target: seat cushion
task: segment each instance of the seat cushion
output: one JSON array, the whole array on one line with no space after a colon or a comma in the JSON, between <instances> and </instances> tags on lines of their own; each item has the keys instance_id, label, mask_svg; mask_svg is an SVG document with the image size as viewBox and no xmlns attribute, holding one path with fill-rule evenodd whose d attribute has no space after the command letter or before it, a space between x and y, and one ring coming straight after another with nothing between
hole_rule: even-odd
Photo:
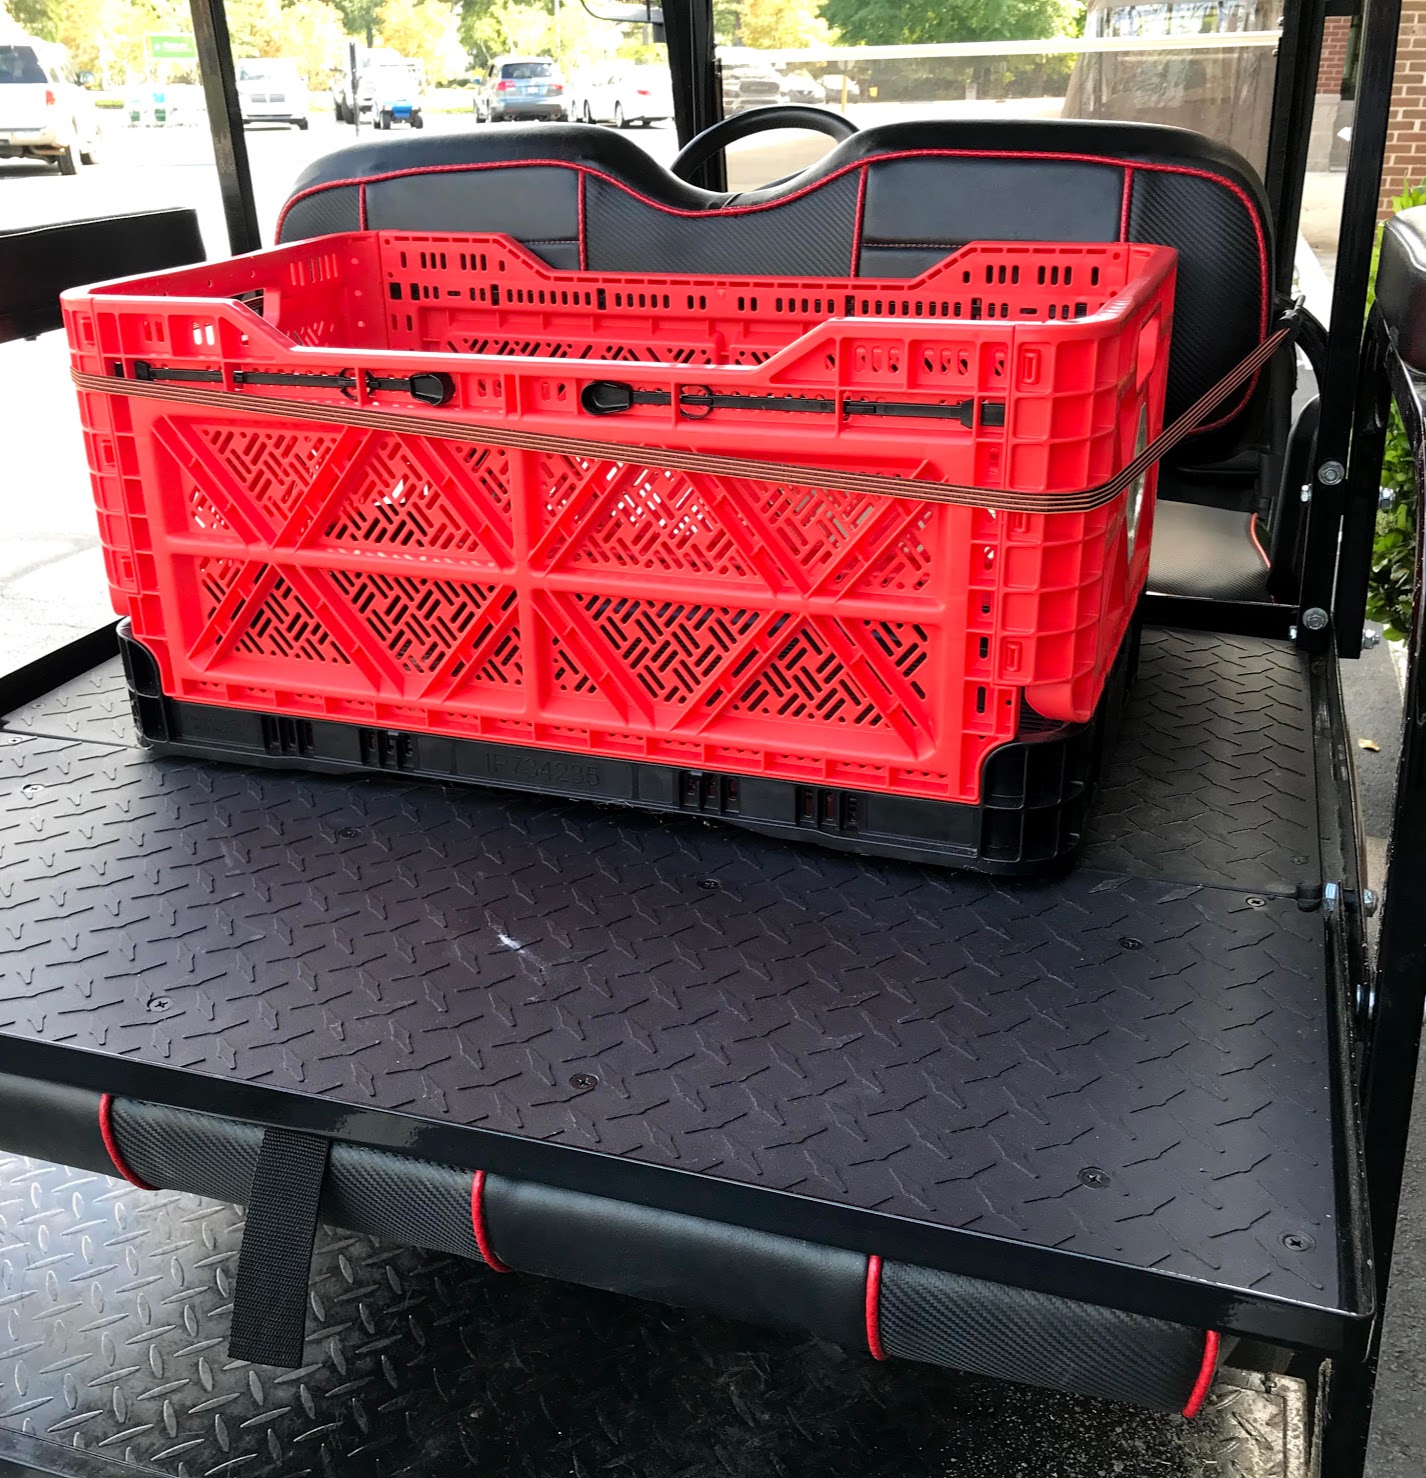
<instances>
[{"instance_id":1,"label":"seat cushion","mask_svg":"<svg viewBox=\"0 0 1426 1478\"><path fill-rule=\"evenodd\" d=\"M357 144L316 161L303 173L278 225L282 242L355 228L505 232L560 269L781 276L914 276L971 240L1137 241L1174 246L1180 257L1167 404L1170 419L1197 399L1261 341L1271 302L1271 242L1262 188L1246 160L1198 135L1174 128L1085 121L963 121L906 122L865 130L843 141L808 170L760 191L712 194L677 179L616 131L578 125L491 129L441 136L416 135ZM1205 433L1233 423L1233 435L1210 442L1213 459L1231 453L1253 430L1254 418L1240 415L1254 397L1250 386L1212 416Z\"/></svg>"},{"instance_id":2,"label":"seat cushion","mask_svg":"<svg viewBox=\"0 0 1426 1478\"><path fill-rule=\"evenodd\" d=\"M1148 587L1151 593L1233 601L1264 602L1271 600L1268 589L1269 564L1253 513L1204 505L1163 501L1156 506Z\"/></svg>"}]
</instances>

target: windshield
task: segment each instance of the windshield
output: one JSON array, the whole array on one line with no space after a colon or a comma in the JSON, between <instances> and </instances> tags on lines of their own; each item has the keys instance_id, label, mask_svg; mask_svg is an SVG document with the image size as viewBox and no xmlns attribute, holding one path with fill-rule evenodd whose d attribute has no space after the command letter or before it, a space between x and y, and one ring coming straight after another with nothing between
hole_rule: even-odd
<instances>
[{"instance_id":1,"label":"windshield","mask_svg":"<svg viewBox=\"0 0 1426 1478\"><path fill-rule=\"evenodd\" d=\"M44 83L48 80L32 48L9 45L0 45L0 84L13 83L27 84Z\"/></svg>"},{"instance_id":2,"label":"windshield","mask_svg":"<svg viewBox=\"0 0 1426 1478\"><path fill-rule=\"evenodd\" d=\"M527 79L548 78L554 75L554 64L549 61L522 61L504 64L500 69L500 76L507 79Z\"/></svg>"}]
</instances>

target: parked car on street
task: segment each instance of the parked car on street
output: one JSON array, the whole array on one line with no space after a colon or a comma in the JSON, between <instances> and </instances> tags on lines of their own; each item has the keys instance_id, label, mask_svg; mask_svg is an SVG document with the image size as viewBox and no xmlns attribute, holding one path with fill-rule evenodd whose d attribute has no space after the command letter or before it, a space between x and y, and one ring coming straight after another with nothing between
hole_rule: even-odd
<instances>
[{"instance_id":1,"label":"parked car on street","mask_svg":"<svg viewBox=\"0 0 1426 1478\"><path fill-rule=\"evenodd\" d=\"M855 101L860 99L861 91L859 84L845 74L825 74L819 79L823 97L819 100L831 104L840 103L845 92L846 101Z\"/></svg>"},{"instance_id":2,"label":"parked car on street","mask_svg":"<svg viewBox=\"0 0 1426 1478\"><path fill-rule=\"evenodd\" d=\"M542 120L568 121L571 116L567 86L558 64L550 57L497 57L477 82L474 109L477 121Z\"/></svg>"},{"instance_id":3,"label":"parked car on street","mask_svg":"<svg viewBox=\"0 0 1426 1478\"><path fill-rule=\"evenodd\" d=\"M788 103L801 104L823 104L826 95L820 82L805 70L798 70L787 74L783 80L785 98Z\"/></svg>"},{"instance_id":4,"label":"parked car on street","mask_svg":"<svg viewBox=\"0 0 1426 1478\"><path fill-rule=\"evenodd\" d=\"M722 65L722 90L724 115L729 116L756 108L783 104L786 100L783 81L770 64L760 59L730 61L725 59Z\"/></svg>"},{"instance_id":5,"label":"parked car on street","mask_svg":"<svg viewBox=\"0 0 1426 1478\"><path fill-rule=\"evenodd\" d=\"M587 73L571 86L570 117L589 123L609 123L621 128L637 124L642 127L673 118L673 99L671 81L666 67L655 64L626 64L606 71Z\"/></svg>"},{"instance_id":6,"label":"parked car on street","mask_svg":"<svg viewBox=\"0 0 1426 1478\"><path fill-rule=\"evenodd\" d=\"M25 37L0 45L0 158L28 158L56 162L60 175L75 175L79 164L97 163L101 135L97 111L86 87L93 75L75 71L66 48L37 38Z\"/></svg>"},{"instance_id":7,"label":"parked car on street","mask_svg":"<svg viewBox=\"0 0 1426 1478\"><path fill-rule=\"evenodd\" d=\"M243 125L264 122L289 124L303 131L309 127L310 93L296 61L290 58L239 59L234 66Z\"/></svg>"}]
</instances>

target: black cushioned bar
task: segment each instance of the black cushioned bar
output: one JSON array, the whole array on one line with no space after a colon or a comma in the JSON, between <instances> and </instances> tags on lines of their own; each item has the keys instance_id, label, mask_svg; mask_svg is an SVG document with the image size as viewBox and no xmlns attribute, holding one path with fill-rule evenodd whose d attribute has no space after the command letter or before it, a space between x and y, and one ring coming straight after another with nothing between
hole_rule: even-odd
<instances>
[{"instance_id":1,"label":"black cushioned bar","mask_svg":"<svg viewBox=\"0 0 1426 1478\"><path fill-rule=\"evenodd\" d=\"M493 1253L513 1270L748 1321L801 1329L853 1349L868 1349L867 1258L859 1253L497 1175L484 1177L483 1216ZM886 1354L1111 1400L1181 1410L1199 1374L1206 1336L1196 1329L958 1275L887 1261L871 1313ZM332 1145L321 1203L321 1219L355 1231L479 1259L471 1213L471 1172L339 1141ZM113 1101L112 1123L124 1161L139 1180L242 1204L248 1203L265 1131L259 1125L121 1097ZM71 1144L98 1169L109 1165L96 1131L98 1095L60 1090L39 1154L53 1154L50 1143ZM0 1076L0 1110L34 1100L30 1081Z\"/></svg>"},{"instance_id":2,"label":"black cushioned bar","mask_svg":"<svg viewBox=\"0 0 1426 1478\"><path fill-rule=\"evenodd\" d=\"M1167 1410L1183 1410L1193 1390L1205 1355L1204 1332L1142 1316L940 1271L887 1262L881 1277L880 1330L886 1354L944 1365L997 1378Z\"/></svg>"},{"instance_id":3,"label":"black cushioned bar","mask_svg":"<svg viewBox=\"0 0 1426 1478\"><path fill-rule=\"evenodd\" d=\"M471 1175L468 1171L339 1141L332 1146L321 1206L322 1220L347 1229L470 1258L479 1258L470 1218ZM111 1120L129 1168L150 1184L182 1190L241 1205L248 1203L263 1133L260 1125L121 1097L114 1101ZM112 1169L106 1155L95 1168Z\"/></svg>"},{"instance_id":4,"label":"black cushioned bar","mask_svg":"<svg viewBox=\"0 0 1426 1478\"><path fill-rule=\"evenodd\" d=\"M35 1159L52 1160L81 1169L111 1174L115 1169L103 1141L99 1126L100 1093L51 1082L0 1072L0 1124L3 1128L3 1149Z\"/></svg>"},{"instance_id":5,"label":"black cushioned bar","mask_svg":"<svg viewBox=\"0 0 1426 1478\"><path fill-rule=\"evenodd\" d=\"M486 1223L496 1255L517 1270L725 1316L801 1329L847 1345L865 1347L864 1295L867 1259L861 1254L605 1198L494 1176L486 1176L484 1202Z\"/></svg>"}]
</instances>

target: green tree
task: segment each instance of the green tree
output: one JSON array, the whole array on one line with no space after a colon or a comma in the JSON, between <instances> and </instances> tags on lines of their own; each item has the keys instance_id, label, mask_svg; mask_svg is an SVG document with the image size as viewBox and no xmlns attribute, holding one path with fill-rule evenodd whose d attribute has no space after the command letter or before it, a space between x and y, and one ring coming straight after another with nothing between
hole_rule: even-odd
<instances>
[{"instance_id":1,"label":"green tree","mask_svg":"<svg viewBox=\"0 0 1426 1478\"><path fill-rule=\"evenodd\" d=\"M342 16L346 34L363 40L365 45L370 47L375 45L377 18L384 0L334 0Z\"/></svg>"},{"instance_id":2,"label":"green tree","mask_svg":"<svg viewBox=\"0 0 1426 1478\"><path fill-rule=\"evenodd\" d=\"M345 35L340 11L326 0L225 0L234 57L288 57L294 59L311 87L319 89L327 85L333 68L343 60Z\"/></svg>"},{"instance_id":3,"label":"green tree","mask_svg":"<svg viewBox=\"0 0 1426 1478\"><path fill-rule=\"evenodd\" d=\"M575 0L563 0L557 26L550 0L463 0L459 31L460 39L479 65L502 53L557 56L567 70L608 60L617 52L625 53L634 45L630 38L642 39L643 26L624 27L594 18Z\"/></svg>"},{"instance_id":4,"label":"green tree","mask_svg":"<svg viewBox=\"0 0 1426 1478\"><path fill-rule=\"evenodd\" d=\"M1065 34L1078 7L1065 0L824 0L823 17L840 32L843 44L902 45L1043 38Z\"/></svg>"},{"instance_id":5,"label":"green tree","mask_svg":"<svg viewBox=\"0 0 1426 1478\"><path fill-rule=\"evenodd\" d=\"M16 23L28 34L52 41L57 41L65 7L64 0L6 0L5 7Z\"/></svg>"},{"instance_id":6,"label":"green tree","mask_svg":"<svg viewBox=\"0 0 1426 1478\"><path fill-rule=\"evenodd\" d=\"M802 47L831 43L832 35L822 13L824 0L742 0L737 25L738 42L744 46L762 49Z\"/></svg>"},{"instance_id":7,"label":"green tree","mask_svg":"<svg viewBox=\"0 0 1426 1478\"><path fill-rule=\"evenodd\" d=\"M458 16L452 6L440 0L384 0L377 18L376 34L379 43L402 56L423 62L428 79L438 80L464 70L466 58L457 34Z\"/></svg>"}]
</instances>

